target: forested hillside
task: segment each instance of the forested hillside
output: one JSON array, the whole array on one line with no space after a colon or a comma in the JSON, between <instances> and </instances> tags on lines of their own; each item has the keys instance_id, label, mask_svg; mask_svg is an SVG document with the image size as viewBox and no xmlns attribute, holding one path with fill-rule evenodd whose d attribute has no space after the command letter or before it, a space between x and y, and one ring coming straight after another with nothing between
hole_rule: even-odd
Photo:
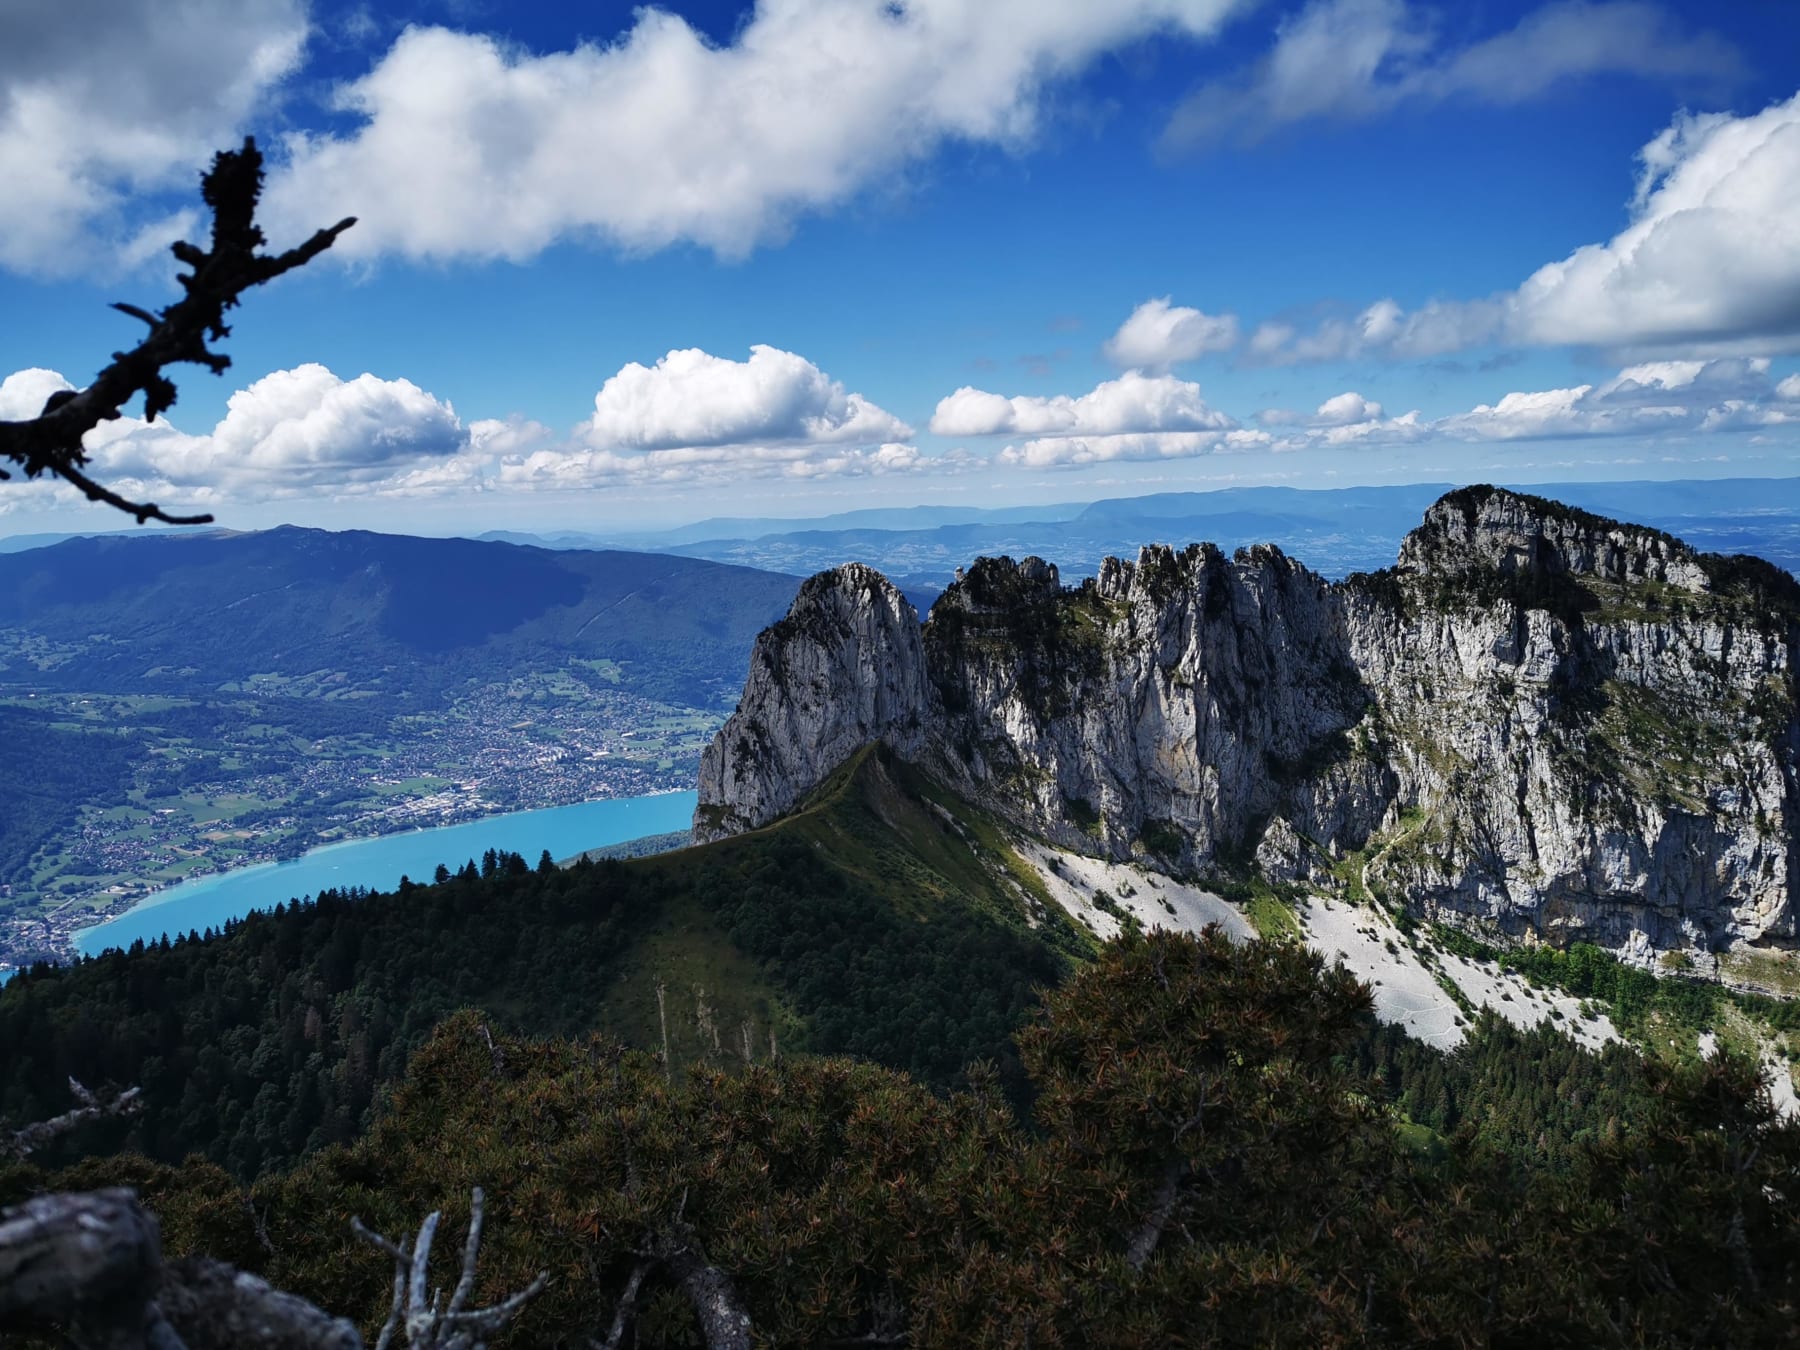
<instances>
[{"instance_id":1,"label":"forested hillside","mask_svg":"<svg viewBox=\"0 0 1800 1350\"><path fill-rule=\"evenodd\" d=\"M379 698L413 709L429 708L470 681L485 682L578 658L616 662L619 688L661 701L698 705L736 695L755 633L784 611L798 580L782 575L676 557L615 552L553 551L507 544L282 527L264 532L84 538L0 558L0 683L129 694L216 692L222 684L259 678L273 686L332 670L342 678L316 692L336 698Z\"/></svg>"},{"instance_id":2,"label":"forested hillside","mask_svg":"<svg viewBox=\"0 0 1800 1350\"><path fill-rule=\"evenodd\" d=\"M659 982L675 1059L742 1060L746 1033L755 1059L777 1049L859 1054L947 1087L972 1059L996 1060L1015 1091L1023 1083L1009 1040L1039 986L1054 984L1092 943L1063 919L1035 927L968 845L870 756L829 786L813 809L779 829L716 846L625 862L530 868L520 859L485 858L442 884L390 894L331 895L232 924L224 935L30 972L0 990L0 1044L18 1048L0 1063L0 1117L24 1119L60 1110L67 1081L141 1083L148 1105L143 1116L95 1134L90 1143L135 1147L172 1162L197 1149L247 1178L327 1142L346 1142L368 1123L370 1106L441 1017L464 1004L485 1007L501 1024L539 1035L609 1029L643 1048L660 1047Z\"/></svg>"},{"instance_id":3,"label":"forested hillside","mask_svg":"<svg viewBox=\"0 0 1800 1350\"><path fill-rule=\"evenodd\" d=\"M113 798L145 751L141 741L129 735L98 729L84 731L56 727L50 717L32 710L0 706L0 886L19 886L28 879L23 869L34 852L59 830L68 828L84 804Z\"/></svg>"},{"instance_id":4,"label":"forested hillside","mask_svg":"<svg viewBox=\"0 0 1800 1350\"><path fill-rule=\"evenodd\" d=\"M16 1048L0 1066L0 1119L38 1119L63 1108L67 1079L143 1087L144 1113L91 1128L79 1149L133 1148L172 1163L197 1150L244 1179L291 1165L307 1151L356 1138L434 1025L456 1008L478 1007L495 1026L537 1036L608 1032L643 1050L661 1050L665 1028L673 1062L739 1066L781 1053L856 1054L942 1090L960 1083L971 1061L991 1061L1003 1092L1022 1103L1030 1093L1012 1038L1038 997L1097 951L1092 937L1032 889L1032 873L1012 866L1004 837L983 817L885 754L869 752L845 768L806 808L776 826L714 845L641 859L555 869L500 855L462 864L446 882L384 894L333 894L230 925L226 933L29 973L0 991L0 1043ZM1621 1045L1592 1056L1550 1030L1526 1034L1483 1016L1463 1048L1449 1057L1364 1018L1351 1058L1426 1143L1470 1132L1540 1165L1565 1166L1577 1147L1642 1114L1650 1097L1640 1056Z\"/></svg>"},{"instance_id":5,"label":"forested hillside","mask_svg":"<svg viewBox=\"0 0 1800 1350\"><path fill-rule=\"evenodd\" d=\"M707 1308L728 1313L741 1338L703 1343L910 1345L1706 1346L1791 1344L1800 1260L1794 1193L1800 1127L1775 1120L1746 1066L1728 1058L1676 1071L1622 1061L1563 1092L1588 1108L1628 1107L1547 1168L1468 1129L1423 1149L1349 1051L1367 1033L1368 989L1294 945L1230 942L1216 933L1126 938L1047 998L1016 1039L1031 1108L1015 1112L982 1069L948 1096L875 1064L787 1055L669 1078L657 1057L607 1039L519 1040L495 1031L486 1012L462 1012L437 1029L364 1137L246 1189L198 1158L173 1168L130 1158L95 1160L58 1174L0 1166L0 1204L48 1187L135 1186L160 1215L170 1254L208 1252L375 1329L390 1303L391 1269L345 1222L353 1213L380 1232L408 1232L428 1207L459 1228L476 1186L488 1194L478 1303L548 1280L498 1345L591 1346L611 1325L645 1348L702 1344L692 1269L709 1266ZM1505 1073L1541 1089L1553 1060L1513 1045Z\"/></svg>"}]
</instances>

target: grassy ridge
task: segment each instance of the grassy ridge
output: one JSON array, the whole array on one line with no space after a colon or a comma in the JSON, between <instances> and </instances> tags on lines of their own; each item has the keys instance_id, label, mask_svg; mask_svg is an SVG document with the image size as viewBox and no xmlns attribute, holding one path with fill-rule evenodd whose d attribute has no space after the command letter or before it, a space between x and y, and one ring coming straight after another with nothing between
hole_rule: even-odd
<instances>
[{"instance_id":1,"label":"grassy ridge","mask_svg":"<svg viewBox=\"0 0 1800 1350\"><path fill-rule=\"evenodd\" d=\"M150 1107L140 1118L95 1129L88 1147L132 1146L170 1162L196 1150L245 1177L287 1165L307 1150L355 1137L432 1026L456 1007L475 1006L504 1027L541 1035L610 1030L640 1048L660 1050L665 1022L674 1061L741 1062L746 1031L752 1059L766 1058L771 1030L780 1048L851 1052L948 1086L972 1059L998 1060L1008 1081L1020 1082L1010 1037L1043 985L1058 982L1084 943L1058 914L1033 921L1022 885L998 866L998 835L966 807L942 814L909 786L912 771L865 751L789 822L717 844L638 860L532 870L515 856L481 875L471 866L446 883L391 893L335 894L228 925L225 934L25 974L0 993L0 1119L40 1119L66 1108L66 1080L141 1084Z\"/></svg>"}]
</instances>

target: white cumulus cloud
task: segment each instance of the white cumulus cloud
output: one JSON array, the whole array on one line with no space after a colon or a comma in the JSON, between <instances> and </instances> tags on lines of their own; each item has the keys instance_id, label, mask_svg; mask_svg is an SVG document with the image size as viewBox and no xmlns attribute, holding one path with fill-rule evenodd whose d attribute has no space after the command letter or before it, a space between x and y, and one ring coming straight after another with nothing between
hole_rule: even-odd
<instances>
[{"instance_id":1,"label":"white cumulus cloud","mask_svg":"<svg viewBox=\"0 0 1800 1350\"><path fill-rule=\"evenodd\" d=\"M212 464L235 474L304 477L328 482L348 477L384 474L394 462L445 457L463 448L468 438L452 407L405 379L385 380L367 372L345 382L319 363L312 363L266 376L229 398L227 414L208 439Z\"/></svg>"},{"instance_id":2,"label":"white cumulus cloud","mask_svg":"<svg viewBox=\"0 0 1800 1350\"><path fill-rule=\"evenodd\" d=\"M1752 115L1683 114L1640 151L1640 171L1626 227L1605 243L1588 244L1537 270L1517 290L1472 301L1438 300L1409 312L1389 298L1377 302L1350 319L1328 319L1307 330L1277 319L1261 324L1246 343L1250 359L1264 365L1381 356L1424 357L1497 341L1517 345L1581 345L1628 352L1682 352L1689 360L1734 353L1800 350L1800 98L1799 94Z\"/></svg>"},{"instance_id":3,"label":"white cumulus cloud","mask_svg":"<svg viewBox=\"0 0 1800 1350\"><path fill-rule=\"evenodd\" d=\"M54 371L41 368L30 368L12 373L0 382L0 421L18 421L34 419L42 413L47 400L52 394L74 388L62 375Z\"/></svg>"},{"instance_id":4,"label":"white cumulus cloud","mask_svg":"<svg viewBox=\"0 0 1800 1350\"><path fill-rule=\"evenodd\" d=\"M363 221L333 252L350 257L394 253L414 258L528 258L558 240L595 238L630 249L652 250L685 240L733 257L784 234L796 218L883 185L949 140L1018 147L1033 136L1044 88L1113 50L1159 33L1208 37L1246 0L832 0L762 0L728 44L712 44L679 16L647 5L619 37L547 54L525 52L492 37L429 27L408 28L371 72L337 90L336 105L355 125L342 133L295 134L288 143L292 162L270 182L269 217L286 230L308 231L321 221L355 213Z\"/></svg>"},{"instance_id":5,"label":"white cumulus cloud","mask_svg":"<svg viewBox=\"0 0 1800 1350\"><path fill-rule=\"evenodd\" d=\"M1360 393L1348 391L1325 400L1316 411L1316 417L1319 422L1330 425L1338 425L1368 421L1380 418L1382 411L1382 404L1365 399Z\"/></svg>"},{"instance_id":6,"label":"white cumulus cloud","mask_svg":"<svg viewBox=\"0 0 1800 1350\"><path fill-rule=\"evenodd\" d=\"M802 480L960 470L966 457L924 454L908 441L914 429L859 393L852 392L800 355L759 343L742 362L694 349L672 350L651 366L629 362L595 394L595 413L576 428L573 440L561 440L539 424L522 418L478 421L470 429L474 447L494 460L493 482L501 488L581 490L625 486L715 486L756 479Z\"/></svg>"},{"instance_id":7,"label":"white cumulus cloud","mask_svg":"<svg viewBox=\"0 0 1800 1350\"><path fill-rule=\"evenodd\" d=\"M752 347L749 360L740 362L695 349L671 350L651 368L633 361L609 378L595 397L595 413L583 426L584 437L593 447L648 450L756 443L855 442L899 441L912 436L912 428L857 393L849 392L809 361L796 354L761 344Z\"/></svg>"},{"instance_id":8,"label":"white cumulus cloud","mask_svg":"<svg viewBox=\"0 0 1800 1350\"><path fill-rule=\"evenodd\" d=\"M1228 430L1236 425L1228 416L1206 404L1198 385L1167 375L1150 375L1131 370L1081 396L1007 397L964 386L940 401L928 428L935 434L946 436L1008 435L1107 435Z\"/></svg>"},{"instance_id":9,"label":"white cumulus cloud","mask_svg":"<svg viewBox=\"0 0 1800 1350\"><path fill-rule=\"evenodd\" d=\"M225 417L207 434L189 434L163 419L150 423L130 416L98 425L83 438L93 476L130 497L172 498L181 509L306 494L409 491L472 483L481 465L453 408L406 379L385 380L366 373L346 382L319 364L271 373L231 396ZM0 415L42 400L43 392L70 385L54 372L29 369L0 381Z\"/></svg>"},{"instance_id":10,"label":"white cumulus cloud","mask_svg":"<svg viewBox=\"0 0 1800 1350\"><path fill-rule=\"evenodd\" d=\"M1145 301L1132 312L1105 346L1105 355L1117 366L1162 372L1174 365L1235 347L1238 339L1238 323L1235 315L1208 315L1192 307L1172 306L1169 295Z\"/></svg>"},{"instance_id":11,"label":"white cumulus cloud","mask_svg":"<svg viewBox=\"0 0 1800 1350\"><path fill-rule=\"evenodd\" d=\"M308 31L306 0L6 0L0 26L0 213L0 267L36 274L60 275L91 267L98 256L114 267L129 265L180 236L193 222L185 215L146 224L125 209L131 196L180 185L190 198L195 175L213 153L240 133L245 120L300 62Z\"/></svg>"},{"instance_id":12,"label":"white cumulus cloud","mask_svg":"<svg viewBox=\"0 0 1800 1350\"><path fill-rule=\"evenodd\" d=\"M1517 341L1627 347L1675 344L1721 346L1774 339L1789 347L1800 342L1800 94L1751 116L1683 115L1645 147L1629 225L1608 243L1588 245L1532 274L1511 299L1510 328Z\"/></svg>"}]
</instances>

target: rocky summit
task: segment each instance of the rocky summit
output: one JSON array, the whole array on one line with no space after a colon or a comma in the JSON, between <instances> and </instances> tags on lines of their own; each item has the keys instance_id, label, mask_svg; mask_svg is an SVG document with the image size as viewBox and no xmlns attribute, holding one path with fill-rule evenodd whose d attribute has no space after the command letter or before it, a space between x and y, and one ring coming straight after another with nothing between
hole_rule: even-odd
<instances>
[{"instance_id":1,"label":"rocky summit","mask_svg":"<svg viewBox=\"0 0 1800 1350\"><path fill-rule=\"evenodd\" d=\"M1729 975L1730 956L1795 946L1795 826L1800 817L1800 733L1794 680L1800 584L1759 559L1703 554L1662 533L1486 486L1442 497L1404 542L1395 567L1330 583L1270 545L1225 554L1209 544L1149 547L1071 588L1041 559L982 558L960 573L922 623L897 589L872 569L851 563L809 579L786 617L759 636L741 704L702 758L696 834L710 840L761 826L792 810L859 747L878 740L1030 835L1102 858L1142 860L1195 875L1259 869L1267 881L1325 887L1362 885L1402 900L1415 915L1515 941L1594 942L1641 966L1676 951L1695 969Z\"/></svg>"}]
</instances>

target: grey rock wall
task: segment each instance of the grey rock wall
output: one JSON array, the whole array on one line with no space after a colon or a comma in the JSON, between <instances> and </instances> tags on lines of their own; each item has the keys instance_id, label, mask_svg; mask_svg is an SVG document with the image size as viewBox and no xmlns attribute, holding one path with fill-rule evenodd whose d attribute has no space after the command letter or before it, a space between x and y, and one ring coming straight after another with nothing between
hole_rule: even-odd
<instances>
[{"instance_id":1,"label":"grey rock wall","mask_svg":"<svg viewBox=\"0 0 1800 1350\"><path fill-rule=\"evenodd\" d=\"M1211 545L1147 548L1071 589L1041 560L978 559L939 600L923 630L900 593L877 574L853 563L808 581L788 618L759 638L741 706L703 758L696 832L709 839L765 824L794 807L861 745L880 738L1007 818L1055 842L1116 859L1148 857L1194 870L1259 857L1289 876L1319 875L1333 859L1355 855L1370 884L1404 896L1416 912L1529 938L1593 940L1641 963L1674 948L1706 956L1740 942L1787 944L1795 940L1800 741L1793 686L1800 588L1775 568L1699 555L1669 537L1494 489L1463 489L1434 505L1388 572L1332 585L1267 545L1227 557Z\"/></svg>"}]
</instances>

